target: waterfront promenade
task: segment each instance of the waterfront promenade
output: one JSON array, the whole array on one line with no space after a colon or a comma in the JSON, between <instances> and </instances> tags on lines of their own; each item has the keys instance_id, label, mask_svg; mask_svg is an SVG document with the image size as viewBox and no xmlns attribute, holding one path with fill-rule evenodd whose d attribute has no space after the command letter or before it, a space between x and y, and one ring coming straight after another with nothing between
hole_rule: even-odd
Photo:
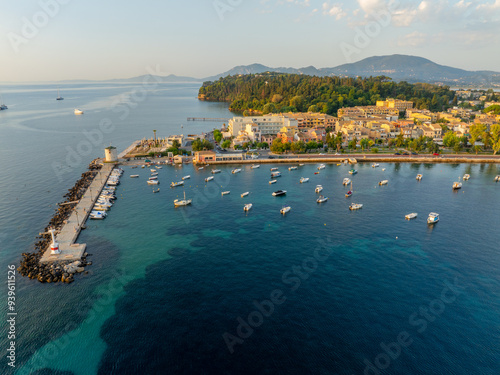
<instances>
[{"instance_id":1,"label":"waterfront promenade","mask_svg":"<svg viewBox=\"0 0 500 375\"><path fill-rule=\"evenodd\" d=\"M106 182L115 164L104 164L83 196L74 208L69 218L65 221L63 226L56 236L56 242L58 242L61 253L57 255L52 255L49 246L40 260L41 263L48 263L58 261L71 261L80 260L84 253L86 248L86 244L82 244L76 243L77 238L91 211L93 206Z\"/></svg>"}]
</instances>

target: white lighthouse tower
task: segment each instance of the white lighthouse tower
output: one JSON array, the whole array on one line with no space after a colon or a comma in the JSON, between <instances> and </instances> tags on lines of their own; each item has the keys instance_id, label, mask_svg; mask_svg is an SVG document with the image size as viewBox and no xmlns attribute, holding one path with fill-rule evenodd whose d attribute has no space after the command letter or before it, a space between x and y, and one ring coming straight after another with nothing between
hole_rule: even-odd
<instances>
[{"instance_id":1,"label":"white lighthouse tower","mask_svg":"<svg viewBox=\"0 0 500 375\"><path fill-rule=\"evenodd\" d=\"M59 244L56 242L54 234L55 230L55 229L51 228L53 229L48 230L49 234L50 232L52 237L52 242L50 246L51 252L52 255L56 255L61 253L61 251L59 249Z\"/></svg>"}]
</instances>

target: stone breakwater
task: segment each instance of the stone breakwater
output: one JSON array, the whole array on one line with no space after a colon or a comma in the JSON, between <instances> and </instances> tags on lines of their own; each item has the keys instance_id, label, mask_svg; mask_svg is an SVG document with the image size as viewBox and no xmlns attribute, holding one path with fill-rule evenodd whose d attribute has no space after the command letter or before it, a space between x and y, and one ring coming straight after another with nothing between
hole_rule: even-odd
<instances>
[{"instance_id":1,"label":"stone breakwater","mask_svg":"<svg viewBox=\"0 0 500 375\"><path fill-rule=\"evenodd\" d=\"M67 204L58 206L54 215L49 222L49 225L45 227L44 232L37 236L37 240L34 245L34 252L28 253L22 253L22 258L17 271L23 276L43 282L61 282L71 283L74 279L74 274L83 271L83 267L92 264L85 258L91 254L85 253L80 261L75 262L65 261L56 262L49 264L43 264L39 261L52 242L51 235L47 231L53 227L56 231L61 229L65 222L69 217L73 209L73 204ZM80 179L76 181L75 185L63 196L67 199L62 203L66 203L80 200L93 181L98 172L103 166L98 163L99 159L95 159L88 166L88 171L83 173Z\"/></svg>"}]
</instances>

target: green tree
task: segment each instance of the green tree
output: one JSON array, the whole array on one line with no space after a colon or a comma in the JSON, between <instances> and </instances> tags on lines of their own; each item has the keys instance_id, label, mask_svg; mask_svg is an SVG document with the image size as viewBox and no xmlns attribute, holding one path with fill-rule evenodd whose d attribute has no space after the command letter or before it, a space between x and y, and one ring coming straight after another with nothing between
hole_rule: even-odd
<instances>
[{"instance_id":1,"label":"green tree","mask_svg":"<svg viewBox=\"0 0 500 375\"><path fill-rule=\"evenodd\" d=\"M470 141L470 142L473 146L477 140L481 138L481 136L485 133L487 129L486 125L482 124L474 124L469 127Z\"/></svg>"},{"instance_id":2,"label":"green tree","mask_svg":"<svg viewBox=\"0 0 500 375\"><path fill-rule=\"evenodd\" d=\"M281 138L276 137L278 138L274 139L270 147L270 150L274 153L283 153L284 151L284 146Z\"/></svg>"},{"instance_id":3,"label":"green tree","mask_svg":"<svg viewBox=\"0 0 500 375\"><path fill-rule=\"evenodd\" d=\"M176 150L180 148L181 146L180 142L176 139L175 138L172 142L171 149L172 149Z\"/></svg>"},{"instance_id":4,"label":"green tree","mask_svg":"<svg viewBox=\"0 0 500 375\"><path fill-rule=\"evenodd\" d=\"M316 105L313 105L309 106L309 107L307 111L309 112L313 112L315 113L320 111L318 106Z\"/></svg>"},{"instance_id":5,"label":"green tree","mask_svg":"<svg viewBox=\"0 0 500 375\"><path fill-rule=\"evenodd\" d=\"M491 126L491 131L490 129L492 146L495 156L499 151L500 153L500 124L495 124Z\"/></svg>"},{"instance_id":6,"label":"green tree","mask_svg":"<svg viewBox=\"0 0 500 375\"><path fill-rule=\"evenodd\" d=\"M445 135L443 139L443 143L445 147L453 148L455 145L459 143L459 140L455 133L452 131L448 131Z\"/></svg>"},{"instance_id":7,"label":"green tree","mask_svg":"<svg viewBox=\"0 0 500 375\"><path fill-rule=\"evenodd\" d=\"M362 138L359 143L360 143L360 145L362 149L362 151L363 151L368 148L369 144L369 139L365 138Z\"/></svg>"},{"instance_id":8,"label":"green tree","mask_svg":"<svg viewBox=\"0 0 500 375\"><path fill-rule=\"evenodd\" d=\"M220 130L219 129L215 129L213 133L214 138L216 142L220 143L222 139L222 134Z\"/></svg>"},{"instance_id":9,"label":"green tree","mask_svg":"<svg viewBox=\"0 0 500 375\"><path fill-rule=\"evenodd\" d=\"M313 150L318 149L319 146L317 142L313 140L312 140L307 143L306 148L309 150Z\"/></svg>"},{"instance_id":10,"label":"green tree","mask_svg":"<svg viewBox=\"0 0 500 375\"><path fill-rule=\"evenodd\" d=\"M348 144L348 148L351 149L356 149L357 142L357 138L355 136Z\"/></svg>"},{"instance_id":11,"label":"green tree","mask_svg":"<svg viewBox=\"0 0 500 375\"><path fill-rule=\"evenodd\" d=\"M305 152L306 148L306 146L305 142L301 140L302 141L293 142L291 145L291 151L294 153L301 153Z\"/></svg>"},{"instance_id":12,"label":"green tree","mask_svg":"<svg viewBox=\"0 0 500 375\"><path fill-rule=\"evenodd\" d=\"M395 143L396 147L402 147L404 145L405 141L405 139L403 133L399 133L397 137L396 138Z\"/></svg>"},{"instance_id":13,"label":"green tree","mask_svg":"<svg viewBox=\"0 0 500 375\"><path fill-rule=\"evenodd\" d=\"M225 149L230 147L231 145L231 141L228 139L227 139L223 141L221 145L222 148Z\"/></svg>"}]
</instances>

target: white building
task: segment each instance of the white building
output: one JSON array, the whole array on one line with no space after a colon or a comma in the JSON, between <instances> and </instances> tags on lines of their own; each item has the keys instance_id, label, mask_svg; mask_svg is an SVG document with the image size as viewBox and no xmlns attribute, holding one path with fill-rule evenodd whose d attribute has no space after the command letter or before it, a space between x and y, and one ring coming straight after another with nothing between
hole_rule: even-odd
<instances>
[{"instance_id":1,"label":"white building","mask_svg":"<svg viewBox=\"0 0 500 375\"><path fill-rule=\"evenodd\" d=\"M293 126L297 127L298 123L297 119L287 117L280 115L268 115L266 116L234 117L228 121L228 130L233 137L237 137L241 131L247 131L247 124L252 124L252 133L256 134L260 133L261 136L270 135L277 135L282 127L289 127Z\"/></svg>"}]
</instances>

